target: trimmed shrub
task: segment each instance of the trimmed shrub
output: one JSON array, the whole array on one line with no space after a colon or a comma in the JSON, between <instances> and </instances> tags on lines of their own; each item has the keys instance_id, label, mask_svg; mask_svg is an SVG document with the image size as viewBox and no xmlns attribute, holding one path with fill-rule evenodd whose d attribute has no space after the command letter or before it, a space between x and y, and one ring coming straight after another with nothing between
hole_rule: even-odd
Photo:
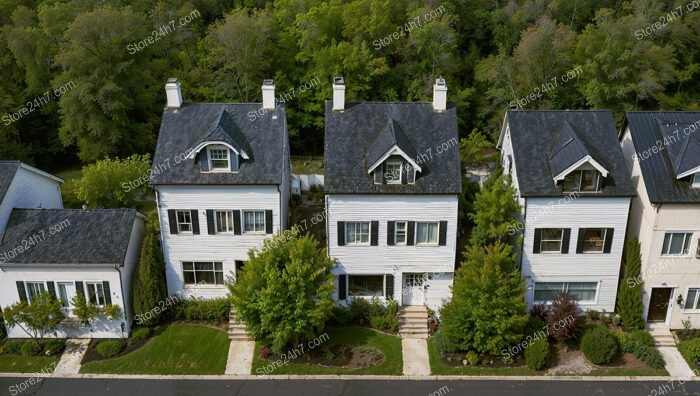
<instances>
[{"instance_id":1,"label":"trimmed shrub","mask_svg":"<svg viewBox=\"0 0 700 396\"><path fill-rule=\"evenodd\" d=\"M580 348L585 357L592 363L597 364L608 364L618 354L619 350L617 339L604 326L595 326L594 328L586 332L581 339Z\"/></svg>"},{"instance_id":2,"label":"trimmed shrub","mask_svg":"<svg viewBox=\"0 0 700 396\"><path fill-rule=\"evenodd\" d=\"M28 357L35 356L40 352L40 349L38 345L34 342L29 341L31 342L25 342L22 346L20 351L22 356Z\"/></svg>"},{"instance_id":3,"label":"trimmed shrub","mask_svg":"<svg viewBox=\"0 0 700 396\"><path fill-rule=\"evenodd\" d=\"M528 367L534 370L542 370L548 366L550 354L550 347L546 337L539 339L525 348L524 354L526 363Z\"/></svg>"},{"instance_id":4,"label":"trimmed shrub","mask_svg":"<svg viewBox=\"0 0 700 396\"><path fill-rule=\"evenodd\" d=\"M221 298L202 300L193 299L181 299L175 300L171 307L166 311L172 319L211 321L221 323L229 321L230 305L230 301L226 298Z\"/></svg>"},{"instance_id":5,"label":"trimmed shrub","mask_svg":"<svg viewBox=\"0 0 700 396\"><path fill-rule=\"evenodd\" d=\"M370 305L370 319L369 319L371 327L380 330L384 330L397 331L399 326L398 309L398 303L392 299L385 306L377 301L373 301Z\"/></svg>"},{"instance_id":6,"label":"trimmed shrub","mask_svg":"<svg viewBox=\"0 0 700 396\"><path fill-rule=\"evenodd\" d=\"M363 324L369 322L370 314L370 303L365 299L360 298L356 298L351 301L348 307L349 311L350 323L356 323Z\"/></svg>"},{"instance_id":7,"label":"trimmed shrub","mask_svg":"<svg viewBox=\"0 0 700 396\"><path fill-rule=\"evenodd\" d=\"M625 352L632 353L635 348L635 343L632 339L632 333L622 332L615 332L611 333L616 337L621 352Z\"/></svg>"},{"instance_id":8,"label":"trimmed shrub","mask_svg":"<svg viewBox=\"0 0 700 396\"><path fill-rule=\"evenodd\" d=\"M433 336L435 340L435 345L441 354L448 353L461 352L461 344L452 337L448 336L442 327Z\"/></svg>"},{"instance_id":9,"label":"trimmed shrub","mask_svg":"<svg viewBox=\"0 0 700 396\"><path fill-rule=\"evenodd\" d=\"M479 359L479 358L478 354L474 351L470 351L466 354L465 359L466 359L468 364L472 366L474 366L478 365Z\"/></svg>"},{"instance_id":10,"label":"trimmed shrub","mask_svg":"<svg viewBox=\"0 0 700 396\"><path fill-rule=\"evenodd\" d=\"M3 345L2 352L2 353L7 354L18 354L20 351L22 347L27 341L25 340L9 340Z\"/></svg>"},{"instance_id":11,"label":"trimmed shrub","mask_svg":"<svg viewBox=\"0 0 700 396\"><path fill-rule=\"evenodd\" d=\"M115 356L120 353L123 349L124 345L121 341L113 340L106 340L99 343L96 348L98 353L102 356L107 358Z\"/></svg>"},{"instance_id":12,"label":"trimmed shrub","mask_svg":"<svg viewBox=\"0 0 700 396\"><path fill-rule=\"evenodd\" d=\"M637 344L632 353L636 357L645 362L648 366L652 368L659 369L664 368L664 360L660 352L654 347L645 345Z\"/></svg>"},{"instance_id":13,"label":"trimmed shrub","mask_svg":"<svg viewBox=\"0 0 700 396\"><path fill-rule=\"evenodd\" d=\"M135 340L143 340L149 338L151 335L151 329L147 327L140 327L132 331L131 338Z\"/></svg>"},{"instance_id":14,"label":"trimmed shrub","mask_svg":"<svg viewBox=\"0 0 700 396\"><path fill-rule=\"evenodd\" d=\"M582 312L577 302L566 292L561 292L552 300L550 307L550 312L547 318L547 323L549 327L549 334L558 341L570 344L575 344L583 331L583 327L585 323L584 319L581 315Z\"/></svg>"},{"instance_id":15,"label":"trimmed shrub","mask_svg":"<svg viewBox=\"0 0 700 396\"><path fill-rule=\"evenodd\" d=\"M654 341L652 335L648 332L644 330L639 330L631 333L631 338L632 342L649 347L654 347Z\"/></svg>"},{"instance_id":16,"label":"trimmed shrub","mask_svg":"<svg viewBox=\"0 0 700 396\"><path fill-rule=\"evenodd\" d=\"M696 338L700 338L700 329L679 329L675 331L680 341L688 341Z\"/></svg>"},{"instance_id":17,"label":"trimmed shrub","mask_svg":"<svg viewBox=\"0 0 700 396\"><path fill-rule=\"evenodd\" d=\"M682 341L678 343L677 347L682 356L684 357L691 367L695 367L696 363L700 361L700 338L687 341Z\"/></svg>"},{"instance_id":18,"label":"trimmed shrub","mask_svg":"<svg viewBox=\"0 0 700 396\"><path fill-rule=\"evenodd\" d=\"M56 355L62 352L65 348L65 340L61 339L49 339L44 345L44 350L47 355Z\"/></svg>"},{"instance_id":19,"label":"trimmed shrub","mask_svg":"<svg viewBox=\"0 0 700 396\"><path fill-rule=\"evenodd\" d=\"M531 336L539 333L545 329L546 323L537 316L531 315L529 318L524 331L526 336Z\"/></svg>"}]
</instances>

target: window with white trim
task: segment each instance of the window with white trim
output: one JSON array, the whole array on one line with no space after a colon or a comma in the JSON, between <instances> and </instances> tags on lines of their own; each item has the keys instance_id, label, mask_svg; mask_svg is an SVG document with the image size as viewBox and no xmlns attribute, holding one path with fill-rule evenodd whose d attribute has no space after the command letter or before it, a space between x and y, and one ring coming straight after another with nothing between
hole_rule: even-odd
<instances>
[{"instance_id":1,"label":"window with white trim","mask_svg":"<svg viewBox=\"0 0 700 396\"><path fill-rule=\"evenodd\" d=\"M437 244L438 242L439 222L416 222L416 245L425 244Z\"/></svg>"},{"instance_id":2,"label":"window with white trim","mask_svg":"<svg viewBox=\"0 0 700 396\"><path fill-rule=\"evenodd\" d=\"M556 253L561 253L564 230L559 228L546 228L541 231L540 252L543 253L551 252Z\"/></svg>"},{"instance_id":3,"label":"window with white trim","mask_svg":"<svg viewBox=\"0 0 700 396\"><path fill-rule=\"evenodd\" d=\"M402 165L401 161L387 161L385 167L386 165L386 170L385 175L387 184L401 184L402 170Z\"/></svg>"},{"instance_id":4,"label":"window with white trim","mask_svg":"<svg viewBox=\"0 0 700 396\"><path fill-rule=\"evenodd\" d=\"M185 232L193 232L192 224L192 220L191 213L188 209L187 211L183 210L177 210L176 213L176 217L178 229L178 232L182 233Z\"/></svg>"},{"instance_id":5,"label":"window with white trim","mask_svg":"<svg viewBox=\"0 0 700 396\"><path fill-rule=\"evenodd\" d=\"M355 297L380 297L384 296L384 275L348 275L348 295Z\"/></svg>"},{"instance_id":6,"label":"window with white trim","mask_svg":"<svg viewBox=\"0 0 700 396\"><path fill-rule=\"evenodd\" d=\"M693 310L700 309L699 302L700 304L700 288L689 288L686 298L684 309L689 310Z\"/></svg>"},{"instance_id":7,"label":"window with white trim","mask_svg":"<svg viewBox=\"0 0 700 396\"><path fill-rule=\"evenodd\" d=\"M595 302L596 300L598 282L537 282L535 284L534 297L534 301L539 302L546 302L551 301L561 292L566 292L575 300L582 302Z\"/></svg>"},{"instance_id":8,"label":"window with white trim","mask_svg":"<svg viewBox=\"0 0 700 396\"><path fill-rule=\"evenodd\" d=\"M692 183L692 187L699 188L700 188L700 173L695 173L693 176Z\"/></svg>"},{"instance_id":9,"label":"window with white trim","mask_svg":"<svg viewBox=\"0 0 700 396\"><path fill-rule=\"evenodd\" d=\"M661 255L686 255L689 253L689 249L692 236L692 233L667 232L664 237Z\"/></svg>"},{"instance_id":10,"label":"window with white trim","mask_svg":"<svg viewBox=\"0 0 700 396\"><path fill-rule=\"evenodd\" d=\"M357 245L362 245L369 244L370 240L370 222L346 222L345 225L345 244L348 245L356 244Z\"/></svg>"},{"instance_id":11,"label":"window with white trim","mask_svg":"<svg viewBox=\"0 0 700 396\"><path fill-rule=\"evenodd\" d=\"M234 217L232 211L215 211L216 229L216 233L230 233L234 232Z\"/></svg>"},{"instance_id":12,"label":"window with white trim","mask_svg":"<svg viewBox=\"0 0 700 396\"><path fill-rule=\"evenodd\" d=\"M244 221L244 232L265 232L265 210L255 211L251 211L247 210L243 211Z\"/></svg>"},{"instance_id":13,"label":"window with white trim","mask_svg":"<svg viewBox=\"0 0 700 396\"><path fill-rule=\"evenodd\" d=\"M563 191L571 191L594 192L598 191L600 174L597 170L578 170L570 173L566 176L563 182Z\"/></svg>"},{"instance_id":14,"label":"window with white trim","mask_svg":"<svg viewBox=\"0 0 700 396\"><path fill-rule=\"evenodd\" d=\"M406 244L407 240L407 222L403 221L399 221L395 222L395 233L394 238L395 244L400 245Z\"/></svg>"},{"instance_id":15,"label":"window with white trim","mask_svg":"<svg viewBox=\"0 0 700 396\"><path fill-rule=\"evenodd\" d=\"M230 165L229 150L221 148L208 148L209 155L210 167L211 170L230 170Z\"/></svg>"},{"instance_id":16,"label":"window with white trim","mask_svg":"<svg viewBox=\"0 0 700 396\"><path fill-rule=\"evenodd\" d=\"M69 308L70 306L71 300L74 294L74 282L58 282L57 285L58 297L61 302L63 308Z\"/></svg>"},{"instance_id":17,"label":"window with white trim","mask_svg":"<svg viewBox=\"0 0 700 396\"><path fill-rule=\"evenodd\" d=\"M44 282L25 282L26 285L27 295L29 302L32 302L33 298L38 295L46 291Z\"/></svg>"},{"instance_id":18,"label":"window with white trim","mask_svg":"<svg viewBox=\"0 0 700 396\"><path fill-rule=\"evenodd\" d=\"M101 282L86 282L87 289L88 293L88 301L92 304L96 305L101 306L106 304L106 300L104 292L103 283Z\"/></svg>"},{"instance_id":19,"label":"window with white trim","mask_svg":"<svg viewBox=\"0 0 700 396\"><path fill-rule=\"evenodd\" d=\"M182 262L183 270L183 276L185 285L196 285L200 284L209 285L224 285L223 266L222 262Z\"/></svg>"},{"instance_id":20,"label":"window with white trim","mask_svg":"<svg viewBox=\"0 0 700 396\"><path fill-rule=\"evenodd\" d=\"M584 253L602 253L604 250L604 245L607 229L603 228L587 228L584 235L583 250Z\"/></svg>"}]
</instances>

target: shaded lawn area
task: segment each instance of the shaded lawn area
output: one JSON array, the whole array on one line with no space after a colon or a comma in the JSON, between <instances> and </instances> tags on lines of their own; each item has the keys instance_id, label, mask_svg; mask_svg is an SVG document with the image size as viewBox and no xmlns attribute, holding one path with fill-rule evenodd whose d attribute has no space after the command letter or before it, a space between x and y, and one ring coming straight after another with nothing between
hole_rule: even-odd
<instances>
[{"instance_id":1,"label":"shaded lawn area","mask_svg":"<svg viewBox=\"0 0 700 396\"><path fill-rule=\"evenodd\" d=\"M171 375L182 374L205 375L224 375L229 347L229 340L226 332L207 326L184 324L172 324L156 335L145 345L140 349L119 358L91 362L82 366L81 373L143 374L158 374Z\"/></svg>"},{"instance_id":2,"label":"shaded lawn area","mask_svg":"<svg viewBox=\"0 0 700 396\"><path fill-rule=\"evenodd\" d=\"M593 370L587 375L596 377L603 376L670 376L666 369L640 368L602 368Z\"/></svg>"},{"instance_id":3,"label":"shaded lawn area","mask_svg":"<svg viewBox=\"0 0 700 396\"><path fill-rule=\"evenodd\" d=\"M385 355L382 363L376 366L354 369L348 369L337 367L324 367L294 362L278 366L269 375L294 374L327 375L340 375L344 374L359 375L402 375L403 368L401 338L385 334L364 327L345 327L341 328L328 329L327 333L329 337L327 343L368 345L378 349ZM274 362L259 358L259 352L265 346L265 342L257 341L251 369L251 374L265 374L264 368ZM322 345L315 348L323 348Z\"/></svg>"},{"instance_id":4,"label":"shaded lawn area","mask_svg":"<svg viewBox=\"0 0 700 396\"><path fill-rule=\"evenodd\" d=\"M546 373L543 371L536 371L531 369L526 366L518 367L478 367L471 366L455 367L451 367L443 363L434 341L434 337L427 340L431 372L435 375L478 375L489 376L493 375L506 376L541 376Z\"/></svg>"},{"instance_id":5,"label":"shaded lawn area","mask_svg":"<svg viewBox=\"0 0 700 396\"><path fill-rule=\"evenodd\" d=\"M55 368L61 356L53 356L49 357L43 356L26 357L17 355L0 355L0 372L9 373L39 373L44 372L51 373Z\"/></svg>"}]
</instances>

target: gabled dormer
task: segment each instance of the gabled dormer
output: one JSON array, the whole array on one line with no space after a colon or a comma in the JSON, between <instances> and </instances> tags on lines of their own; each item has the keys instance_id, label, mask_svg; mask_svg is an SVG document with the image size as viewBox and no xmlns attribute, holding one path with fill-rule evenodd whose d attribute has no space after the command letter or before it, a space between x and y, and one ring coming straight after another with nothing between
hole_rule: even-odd
<instances>
[{"instance_id":1,"label":"gabled dormer","mask_svg":"<svg viewBox=\"0 0 700 396\"><path fill-rule=\"evenodd\" d=\"M554 183L565 192L598 192L602 190L603 182L610 172L598 161L568 121L564 121L561 128L555 137L549 157L548 162Z\"/></svg>"},{"instance_id":2,"label":"gabled dormer","mask_svg":"<svg viewBox=\"0 0 700 396\"><path fill-rule=\"evenodd\" d=\"M212 129L203 135L204 137L193 148L189 156L199 163L202 172L238 172L242 161L249 160L248 150L243 148L247 146L245 138L231 118L228 112L224 110L221 113L218 121Z\"/></svg>"},{"instance_id":3,"label":"gabled dormer","mask_svg":"<svg viewBox=\"0 0 700 396\"><path fill-rule=\"evenodd\" d=\"M422 168L413 159L417 157L417 153L413 145L401 128L397 121L392 119L388 119L384 127L369 147L367 154L368 173L373 179L375 184L415 184L417 177L417 172L422 172Z\"/></svg>"},{"instance_id":4,"label":"gabled dormer","mask_svg":"<svg viewBox=\"0 0 700 396\"><path fill-rule=\"evenodd\" d=\"M663 145L663 149L667 151L669 160L676 178L679 180L684 180L690 183L691 187L700 188L700 139L697 132L698 126L698 122L694 123L671 122L656 118L659 134L659 143Z\"/></svg>"}]
</instances>

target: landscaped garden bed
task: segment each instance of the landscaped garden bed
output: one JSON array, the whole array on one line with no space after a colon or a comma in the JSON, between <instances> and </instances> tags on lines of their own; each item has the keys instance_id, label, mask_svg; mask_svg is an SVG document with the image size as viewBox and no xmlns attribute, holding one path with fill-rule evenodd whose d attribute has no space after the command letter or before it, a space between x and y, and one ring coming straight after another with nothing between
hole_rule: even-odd
<instances>
[{"instance_id":1,"label":"landscaped garden bed","mask_svg":"<svg viewBox=\"0 0 700 396\"><path fill-rule=\"evenodd\" d=\"M39 348L34 340L26 339L17 339L13 340L6 340L0 347L0 372L15 373L41 373L39 372L51 373L54 369L60 358L61 353L65 347L65 340L59 339L55 339L45 340L41 348Z\"/></svg>"},{"instance_id":2,"label":"landscaped garden bed","mask_svg":"<svg viewBox=\"0 0 700 396\"><path fill-rule=\"evenodd\" d=\"M153 337L138 349L126 354L122 351L118 357L84 363L81 369L82 373L141 374L155 374L172 375L183 374L206 375L224 375L229 346L228 336L225 332L213 327L187 324L170 324L154 333Z\"/></svg>"},{"instance_id":3,"label":"landscaped garden bed","mask_svg":"<svg viewBox=\"0 0 700 396\"><path fill-rule=\"evenodd\" d=\"M480 365L465 365L466 356L463 354L445 354L441 355L435 344L435 339L431 338L427 342L432 375L477 375L489 376L493 375L512 376L531 376L544 375L544 372L532 370L526 366L523 359L519 358L510 364L505 364L497 359L489 359Z\"/></svg>"},{"instance_id":4,"label":"landscaped garden bed","mask_svg":"<svg viewBox=\"0 0 700 396\"><path fill-rule=\"evenodd\" d=\"M280 354L272 354L264 342L257 342L252 367L252 374L263 375L302 374L341 374L364 375L401 375L403 367L401 341L398 337L362 327L329 328L324 334L311 341L307 342L301 347L290 347Z\"/></svg>"}]
</instances>

